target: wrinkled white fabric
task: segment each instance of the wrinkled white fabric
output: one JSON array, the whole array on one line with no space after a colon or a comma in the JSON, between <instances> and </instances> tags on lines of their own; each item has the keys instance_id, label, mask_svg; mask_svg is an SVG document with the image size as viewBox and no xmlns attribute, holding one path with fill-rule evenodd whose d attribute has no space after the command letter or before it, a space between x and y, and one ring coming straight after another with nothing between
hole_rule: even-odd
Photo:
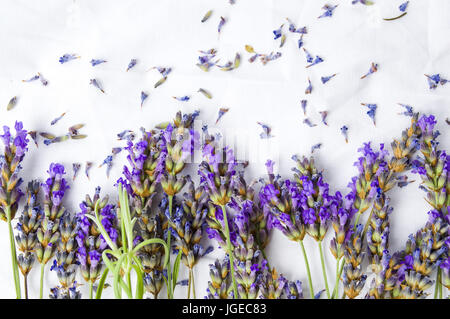
<instances>
[{"instance_id":1,"label":"wrinkled white fabric","mask_svg":"<svg viewBox=\"0 0 450 319\"><path fill-rule=\"evenodd\" d=\"M96 185L114 198L114 183L120 175L125 159L124 151L116 157L110 178L106 179L105 168L97 168L114 146L125 145L117 140L116 134L125 129L149 128L174 116L177 110L188 112L201 109L200 119L212 127L220 107L230 108L217 126L228 143L234 143L239 154L250 161L247 178L256 178L265 173L264 161L273 158L282 177L289 177L293 154L308 155L313 144L322 143L322 148L314 152L317 164L333 190L345 191L351 177L357 172L352 163L358 158L357 149L366 141L389 144L409 123L409 118L397 114L403 110L397 103L411 104L416 111L432 113L437 117L441 146L448 149L450 130L444 119L450 116L450 83L430 92L424 74L439 74L450 79L450 1L410 1L407 15L396 21L381 20L400 14L398 7L403 1L378 0L374 6L351 5L351 1L238 0L232 6L226 0L160 1L122 1L52 0L33 1L3 0L0 4L0 37L2 41L0 52L0 88L1 124L13 125L15 120L22 120L26 129L63 134L72 124L85 123L82 133L89 134L87 139L44 146L41 138L38 150L31 141L21 175L27 181L32 178L44 179L50 162L59 162L65 165L70 179L73 161L84 164L65 201L67 208L75 213L86 192L92 194ZM416 182L390 194L394 211L391 217L391 250L402 248L408 236L426 222L428 207ZM299 247L275 230L268 251L271 263L289 279L307 282ZM0 262L0 298L14 297L6 223L1 223ZM225 73L214 67L206 74L196 66L199 51L216 47L221 64L233 59L237 51L242 55L241 67ZM304 46L312 54L323 58L324 62L307 69L305 55L297 46L298 35L288 32L287 16L299 27L306 26L309 32L304 37ZM195 270L197 297L204 297L208 279L208 264L224 253L216 248L213 254L203 259ZM316 292L323 287L318 248L309 238L305 243L309 255ZM259 61L248 63L249 54L243 49L248 43L259 53L282 52L282 57L263 66ZM153 85L160 77L153 66L168 66L174 69L164 84L154 90ZM326 239L325 251L330 285L334 284L335 261L327 248L331 236ZM30 275L30 296L38 297L39 270L37 265ZM331 18L317 19L324 3L339 4ZM257 120L272 126L273 139L261 140ZM377 103L376 128L361 103ZM279 48L280 40L273 40L272 31L284 23L285 46ZM55 274L47 266L45 296L57 282ZM39 71L50 82L46 88L38 82L22 83ZM301 99L308 99L307 116L316 126L311 128L301 122L305 119L300 106ZM57 61L64 53L77 53L81 58L62 65ZM98 78L106 93L102 94L88 83L91 78ZM369 70L372 61L379 64L379 70L365 79L359 78ZM95 162L89 181L83 171L86 160ZM345 143L339 129L345 124L349 127L349 144ZM6 105L12 96L18 96L17 106L7 113ZM217 27L221 15L228 20L218 38ZM210 101L196 91L200 88L206 88L214 96ZM107 63L92 67L88 62L93 58L107 59ZM151 95L140 109L140 93L142 89ZM188 103L177 102L172 96L192 95ZM319 111L328 110L327 126L321 124ZM314 87L311 95L304 94L309 76ZM132 58L138 59L138 64L127 73L125 69ZM55 125L50 127L50 121L64 112L68 113ZM208 21L201 23L201 18L211 8L214 12ZM185 298L185 286L176 289L176 297ZM338 74L326 84L321 84L320 77ZM113 297L112 289L105 289L105 296ZM183 267L179 279L188 278ZM87 296L87 286L81 286L82 293Z\"/></svg>"}]
</instances>

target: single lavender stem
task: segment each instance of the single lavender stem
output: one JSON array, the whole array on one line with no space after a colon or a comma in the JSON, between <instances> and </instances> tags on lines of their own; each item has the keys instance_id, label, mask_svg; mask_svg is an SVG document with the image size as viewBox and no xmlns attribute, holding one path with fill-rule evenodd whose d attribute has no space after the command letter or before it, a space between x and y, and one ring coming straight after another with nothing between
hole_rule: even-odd
<instances>
[{"instance_id":1,"label":"single lavender stem","mask_svg":"<svg viewBox=\"0 0 450 319\"><path fill-rule=\"evenodd\" d=\"M191 282L192 280L192 271L193 270L189 269L188 285L188 287L187 299L190 299Z\"/></svg>"},{"instance_id":2,"label":"single lavender stem","mask_svg":"<svg viewBox=\"0 0 450 319\"><path fill-rule=\"evenodd\" d=\"M6 213L9 232L10 244L11 257L12 263L13 273L15 285L16 295L16 299L21 299L20 279L19 276L18 268L16 251L14 235L13 230L11 223L11 211L9 206L6 206Z\"/></svg>"},{"instance_id":3,"label":"single lavender stem","mask_svg":"<svg viewBox=\"0 0 450 319\"><path fill-rule=\"evenodd\" d=\"M314 291L312 282L310 269L308 260L305 248L303 242L304 241L300 241L300 244L303 256L304 259L307 272L309 287L311 298L314 298Z\"/></svg>"},{"instance_id":4,"label":"single lavender stem","mask_svg":"<svg viewBox=\"0 0 450 319\"><path fill-rule=\"evenodd\" d=\"M336 265L336 280L335 285L331 299L335 299L336 295L337 297L339 293L339 282L341 273L340 268L340 261L342 257L338 259L337 258Z\"/></svg>"},{"instance_id":5,"label":"single lavender stem","mask_svg":"<svg viewBox=\"0 0 450 319\"><path fill-rule=\"evenodd\" d=\"M93 283L92 280L89 284L89 299L93 299Z\"/></svg>"},{"instance_id":6,"label":"single lavender stem","mask_svg":"<svg viewBox=\"0 0 450 319\"><path fill-rule=\"evenodd\" d=\"M171 233L170 224L168 227L167 244L169 248L168 266L167 273L168 278L167 282L167 286L169 297L169 299L173 299L173 295L172 276L170 260L171 239ZM168 196L169 212L170 219L172 216L172 210L173 196Z\"/></svg>"},{"instance_id":7,"label":"single lavender stem","mask_svg":"<svg viewBox=\"0 0 450 319\"><path fill-rule=\"evenodd\" d=\"M24 287L25 299L28 299L28 283L27 279L28 275L29 274L24 275Z\"/></svg>"},{"instance_id":8,"label":"single lavender stem","mask_svg":"<svg viewBox=\"0 0 450 319\"><path fill-rule=\"evenodd\" d=\"M190 269L189 274L190 278L192 278L192 284L193 298L196 299L195 285L195 281L194 276L193 269Z\"/></svg>"},{"instance_id":9,"label":"single lavender stem","mask_svg":"<svg viewBox=\"0 0 450 319\"><path fill-rule=\"evenodd\" d=\"M322 247L322 241L318 241L319 248L320 254L321 263L322 267L322 271L325 283L325 286L328 299L330 299L330 294L329 290L327 277L325 265L323 252Z\"/></svg>"},{"instance_id":10,"label":"single lavender stem","mask_svg":"<svg viewBox=\"0 0 450 319\"><path fill-rule=\"evenodd\" d=\"M44 272L45 264L43 263L41 264L40 275L40 299L43 299L43 290L44 276Z\"/></svg>"},{"instance_id":11,"label":"single lavender stem","mask_svg":"<svg viewBox=\"0 0 450 319\"><path fill-rule=\"evenodd\" d=\"M235 299L238 299L238 295L237 284L235 276L234 265L234 259L232 246L230 238L230 233L229 229L227 213L226 210L225 205L221 205L221 208L223 213L225 228L225 232L227 247L228 252L229 256L230 264L231 275L232 279L234 296Z\"/></svg>"}]
</instances>

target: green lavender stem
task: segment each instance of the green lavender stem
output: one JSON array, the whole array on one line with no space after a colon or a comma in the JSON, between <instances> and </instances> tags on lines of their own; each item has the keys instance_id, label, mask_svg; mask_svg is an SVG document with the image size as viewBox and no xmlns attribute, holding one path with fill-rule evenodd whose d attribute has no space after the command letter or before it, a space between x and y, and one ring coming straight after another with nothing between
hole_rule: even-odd
<instances>
[{"instance_id":1,"label":"green lavender stem","mask_svg":"<svg viewBox=\"0 0 450 319\"><path fill-rule=\"evenodd\" d=\"M167 244L169 248L169 257L168 255L169 260L167 268L167 274L168 278L167 282L167 286L169 297L169 299L173 299L173 291L172 278L172 274L170 260L170 255L171 239L171 235L170 226L168 226L167 243ZM170 219L172 216L172 212L173 196L168 196L169 208L169 213Z\"/></svg>"},{"instance_id":2,"label":"green lavender stem","mask_svg":"<svg viewBox=\"0 0 450 319\"><path fill-rule=\"evenodd\" d=\"M322 271L324 279L326 291L328 299L330 299L330 294L329 290L327 277L325 265L323 252L322 245L322 241L318 241L318 243L320 254L321 263L322 267Z\"/></svg>"},{"instance_id":3,"label":"green lavender stem","mask_svg":"<svg viewBox=\"0 0 450 319\"><path fill-rule=\"evenodd\" d=\"M188 285L187 299L190 299L190 292L191 288L192 276L191 269L189 269Z\"/></svg>"},{"instance_id":4,"label":"green lavender stem","mask_svg":"<svg viewBox=\"0 0 450 319\"><path fill-rule=\"evenodd\" d=\"M238 300L238 294L236 278L235 279L234 262L233 249L230 238L230 233L229 229L227 213L226 210L225 205L221 205L221 208L223 213L225 228L225 234L226 238L227 250L229 255L230 265L231 274L233 286L234 298Z\"/></svg>"},{"instance_id":5,"label":"green lavender stem","mask_svg":"<svg viewBox=\"0 0 450 319\"><path fill-rule=\"evenodd\" d=\"M89 284L89 299L93 299L93 283L92 280Z\"/></svg>"},{"instance_id":6,"label":"green lavender stem","mask_svg":"<svg viewBox=\"0 0 450 319\"><path fill-rule=\"evenodd\" d=\"M39 295L41 300L43 297L43 292L44 276L44 272L45 264L42 263L40 269L40 293Z\"/></svg>"},{"instance_id":7,"label":"green lavender stem","mask_svg":"<svg viewBox=\"0 0 450 319\"><path fill-rule=\"evenodd\" d=\"M340 265L340 261L342 257L336 260L336 277L335 286L332 294L331 299L335 299L337 295L338 297L339 291L339 282L341 275Z\"/></svg>"},{"instance_id":8,"label":"green lavender stem","mask_svg":"<svg viewBox=\"0 0 450 319\"><path fill-rule=\"evenodd\" d=\"M188 294L188 299L190 299L190 292L192 286L193 295L193 298L196 299L195 286L195 284L193 270L191 267L189 270L189 277Z\"/></svg>"},{"instance_id":9,"label":"green lavender stem","mask_svg":"<svg viewBox=\"0 0 450 319\"><path fill-rule=\"evenodd\" d=\"M9 206L6 206L5 211L7 219L8 226L9 232L10 248L12 264L14 280L15 284L16 295L16 299L21 299L21 296L20 281L18 268L16 251L14 235L13 230L11 223L11 210Z\"/></svg>"},{"instance_id":10,"label":"green lavender stem","mask_svg":"<svg viewBox=\"0 0 450 319\"><path fill-rule=\"evenodd\" d=\"M312 282L310 269L308 260L305 248L303 242L304 241L300 241L300 244L304 260L307 272L309 287L311 298L314 298L314 291Z\"/></svg>"}]
</instances>

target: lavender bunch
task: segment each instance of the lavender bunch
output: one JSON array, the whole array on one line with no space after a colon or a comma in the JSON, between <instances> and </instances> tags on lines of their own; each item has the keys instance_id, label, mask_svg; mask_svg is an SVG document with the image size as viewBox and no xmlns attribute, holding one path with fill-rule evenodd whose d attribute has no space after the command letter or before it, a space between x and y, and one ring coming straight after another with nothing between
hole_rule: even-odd
<instances>
[{"instance_id":1,"label":"lavender bunch","mask_svg":"<svg viewBox=\"0 0 450 319\"><path fill-rule=\"evenodd\" d=\"M100 221L113 242L117 243L119 233L117 229L115 208L114 205L108 204L108 196L100 198L100 187L96 187L94 197L86 196L85 200L80 205L81 210L77 215L77 228L76 241L78 245L76 256L77 261L80 265L80 269L82 277L89 285L89 298L93 298L93 287L100 276L103 266L101 258L103 251L109 247L105 239L104 239L95 223L90 220L87 216L94 216L95 208L98 206Z\"/></svg>"},{"instance_id":2,"label":"lavender bunch","mask_svg":"<svg viewBox=\"0 0 450 319\"><path fill-rule=\"evenodd\" d=\"M21 168L20 163L21 163L28 148L27 147L29 141L27 138L27 131L23 129L23 123L16 121L14 127L16 131L16 135L12 137L9 126L3 126L4 135L0 135L4 145L4 154L0 156L1 177L0 198L0 219L7 222L9 231L9 235L11 255L16 294L17 299L21 298L20 282L19 275L13 229L11 223L18 209L18 205L23 193L19 188L23 180L17 176Z\"/></svg>"},{"instance_id":3,"label":"lavender bunch","mask_svg":"<svg viewBox=\"0 0 450 319\"><path fill-rule=\"evenodd\" d=\"M227 147L222 148L218 148L215 144L214 140L210 140L203 146L203 156L204 160L201 164L198 172L200 176L201 185L204 185L211 203L208 215L207 221L209 229L207 230L209 238L216 238L219 242L220 246L224 247L227 255L229 255L231 276L233 285L233 296L237 299L238 293L237 284L235 276L235 266L231 234L231 219L228 218L228 214L225 206L230 203L233 193L235 182L235 176L238 168L238 164L231 149Z\"/></svg>"},{"instance_id":4,"label":"lavender bunch","mask_svg":"<svg viewBox=\"0 0 450 319\"><path fill-rule=\"evenodd\" d=\"M24 288L25 298L28 299L28 280L27 282L28 275L32 268L36 258L34 250L38 241L37 236L37 230L43 217L43 213L37 199L39 189L39 182L35 180L28 183L26 191L26 196L27 200L24 208L19 218L16 228L18 230L19 234L15 236L18 248L21 253L17 259L19 268L24 278Z\"/></svg>"},{"instance_id":5,"label":"lavender bunch","mask_svg":"<svg viewBox=\"0 0 450 319\"><path fill-rule=\"evenodd\" d=\"M65 214L65 209L62 204L62 200L65 194L65 192L69 187L66 181L63 177L65 170L63 165L56 163L51 163L48 171L49 177L46 182L41 184L44 194L44 209L44 216L38 229L37 232L38 243L36 245L36 253L37 259L41 266L40 295L41 300L43 296L43 290L44 270L45 266L54 255L57 249L57 242L60 237L60 233L59 229L61 217Z\"/></svg>"},{"instance_id":6,"label":"lavender bunch","mask_svg":"<svg viewBox=\"0 0 450 319\"><path fill-rule=\"evenodd\" d=\"M363 272L362 262L364 258L365 254L363 247L363 236L362 238L363 226L358 223L351 239L346 246L346 249L344 253L344 258L343 277L344 293L349 299L353 299L357 297L360 293L365 284L367 276Z\"/></svg>"},{"instance_id":7,"label":"lavender bunch","mask_svg":"<svg viewBox=\"0 0 450 319\"><path fill-rule=\"evenodd\" d=\"M273 170L274 162L269 160L266 164L268 175L268 181L263 182L266 184L260 189L260 201L270 213L268 216L267 222L274 227L280 230L287 238L300 244L307 272L311 298L314 294L309 264L303 241L306 234L306 224L301 209L301 195L298 186L290 180L282 180L280 176L275 176Z\"/></svg>"},{"instance_id":8,"label":"lavender bunch","mask_svg":"<svg viewBox=\"0 0 450 319\"><path fill-rule=\"evenodd\" d=\"M76 271L78 267L78 263L76 259L76 253L78 246L77 242L75 238L78 230L77 218L74 216L70 216L69 212L65 212L61 219L59 226L59 230L60 236L57 242L57 246L56 257L50 270L56 271L60 286L51 289L50 297L60 299L70 299L72 298L77 299L81 298L81 293L77 289L77 285L75 279Z\"/></svg>"},{"instance_id":9,"label":"lavender bunch","mask_svg":"<svg viewBox=\"0 0 450 319\"><path fill-rule=\"evenodd\" d=\"M181 251L181 262L189 269L188 290L187 297L190 298L191 286L193 293L194 299L196 298L193 268L198 262L200 258L212 251L212 246L205 248L199 243L203 236L206 224L206 219L208 212L207 195L202 186L195 188L193 182L189 181L187 193L182 194L184 198L181 205L177 206L173 217L167 216L169 223L174 231L175 242L174 247L176 251ZM166 211L168 216L168 211Z\"/></svg>"},{"instance_id":10,"label":"lavender bunch","mask_svg":"<svg viewBox=\"0 0 450 319\"><path fill-rule=\"evenodd\" d=\"M306 232L318 243L321 260L323 274L327 296L331 297L329 289L322 246L322 242L327 232L331 217L332 207L335 206L334 197L329 194L329 185L323 181L323 176L318 171L314 164L312 156L309 160L305 157L299 158L294 155L293 160L297 162L297 168L294 168L295 176L299 191L298 199L300 203L303 219L306 225Z\"/></svg>"}]
</instances>

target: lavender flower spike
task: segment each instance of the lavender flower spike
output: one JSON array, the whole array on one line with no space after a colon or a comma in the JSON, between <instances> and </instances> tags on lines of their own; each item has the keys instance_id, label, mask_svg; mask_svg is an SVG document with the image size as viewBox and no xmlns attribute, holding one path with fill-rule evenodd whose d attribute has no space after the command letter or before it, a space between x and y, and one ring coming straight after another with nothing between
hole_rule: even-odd
<instances>
[{"instance_id":1,"label":"lavender flower spike","mask_svg":"<svg viewBox=\"0 0 450 319\"><path fill-rule=\"evenodd\" d=\"M11 221L13 220L18 209L18 205L23 193L19 188L23 180L17 176L21 168L20 164L22 161L28 149L27 131L23 129L23 122L16 122L14 127L16 132L15 136L12 135L8 126L3 127L4 134L0 136L4 146L4 154L0 158L1 180L0 191L0 219L7 222L10 236L11 256L17 298L21 297L19 273L17 264L16 249Z\"/></svg>"}]
</instances>

